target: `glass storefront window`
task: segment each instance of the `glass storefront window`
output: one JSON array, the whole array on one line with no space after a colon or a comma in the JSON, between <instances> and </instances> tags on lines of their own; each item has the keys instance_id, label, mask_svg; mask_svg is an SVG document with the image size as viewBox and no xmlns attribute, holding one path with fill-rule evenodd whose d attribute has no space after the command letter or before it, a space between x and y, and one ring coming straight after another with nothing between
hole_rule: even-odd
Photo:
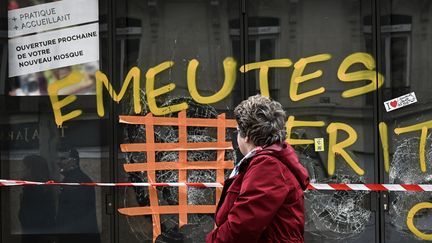
<instances>
[{"instance_id":1,"label":"glass storefront window","mask_svg":"<svg viewBox=\"0 0 432 243\"><path fill-rule=\"evenodd\" d=\"M294 146L301 161L307 168L312 180L318 183L374 183L376 167L374 144L369 142L374 139L374 109L366 100L374 98L367 94L358 95L353 97L344 97L343 92L356 86L343 82L340 77L342 72L341 67L343 61L360 53L373 59L373 53L367 50L365 46L372 45L372 39L366 39L363 30L363 20L367 18L371 19L371 1L332 1L328 2L318 1L254 1L248 7L248 63L287 58L291 61L287 67L273 67L268 75L268 88L259 83L258 69L249 74L247 82L254 85L255 92L268 92L269 96L277 100L283 104L290 119L288 126L292 125L289 142ZM311 191L305 193L306 205L306 242L332 242L336 241L353 242L373 242L375 237L375 213L366 206L371 197L368 193L356 192L338 192L334 193ZM337 136L337 142L349 139L351 145L342 156L331 151L331 139ZM315 151L313 140L321 138L324 144L322 151ZM348 71L363 70L360 58L356 57L357 64ZM299 121L307 121L309 125L298 126ZM359 168L354 168L347 161L352 160ZM292 85L301 78L297 85Z\"/></svg>"},{"instance_id":2,"label":"glass storefront window","mask_svg":"<svg viewBox=\"0 0 432 243\"><path fill-rule=\"evenodd\" d=\"M8 0L0 2L0 152L0 179L67 182L134 182L167 183L223 182L241 156L235 143L233 109L241 101L258 92L280 102L289 116L287 124L288 142L292 144L314 183L369 184L431 184L430 97L431 83L428 73L430 67L431 3L427 0L288 0L235 0L102 0ZM203 242L206 234L214 228L214 213L221 194L220 188L205 188L166 186L107 187L46 185L34 186L0 187L1 242ZM305 191L306 242L421 242L430 240L430 192L326 191Z\"/></svg>"},{"instance_id":3,"label":"glass storefront window","mask_svg":"<svg viewBox=\"0 0 432 243\"><path fill-rule=\"evenodd\" d=\"M109 66L102 61L107 59L107 53L99 51L99 45L104 46L107 41L105 30L99 31L100 26L106 26L106 18L100 18L107 14L107 2L94 0L90 1L36 1L10 0L1 2L2 31L1 52L1 107L0 130L1 178L5 179L44 182L54 181L68 183L110 181L109 145L110 137L106 132L109 126L109 115L101 119L96 112L95 91L95 71ZM32 185L1 188L2 242L109 242L111 237L109 228L111 219L106 213L106 199L110 189L95 187L71 186L33 186ZM87 5L88 9L82 9L83 2ZM68 114L75 114L73 121Z\"/></svg>"},{"instance_id":4,"label":"glass storefront window","mask_svg":"<svg viewBox=\"0 0 432 243\"><path fill-rule=\"evenodd\" d=\"M194 151L189 149L181 150L197 144L215 143L220 144L226 141L230 144L233 127L204 126L206 122L198 122L197 126L188 126L164 125L160 118L164 117L187 125L187 119L206 119L210 123L216 121L220 115L225 114L221 121L232 118L232 108L242 99L237 68L241 65L239 39L230 35L230 25L239 20L239 8L237 3L226 1L128 1L118 2L116 39L117 47L115 55L119 57L116 71L123 80L127 72L136 66L146 81L141 94L142 110L140 116L153 114L153 122L138 125L120 124L117 129L120 142L125 148L133 143L144 143L150 146L155 146L155 150L144 150L131 152L124 148L119 156L119 179L137 182L222 182L233 165L218 169L218 165L235 160L233 150L217 149ZM157 187L155 188L128 188L120 191L118 201L120 209L120 242L141 242L154 240L158 242L188 241L203 242L206 235L214 226L213 215L220 193L220 189L208 188ZM119 115L134 115L131 101L119 110ZM180 150L170 150L156 149L171 144L178 146ZM149 78L152 70L158 70L154 79ZM160 90L158 96L153 96L149 90ZM198 102L193 99L199 96L208 101ZM127 30L137 29L137 34L122 32ZM214 96L218 91L220 98L204 98ZM187 106L186 113L179 112ZM195 85L197 93L190 89ZM158 213L153 213L155 208L159 208ZM194 79L194 84L188 83Z\"/></svg>"},{"instance_id":5,"label":"glass storefront window","mask_svg":"<svg viewBox=\"0 0 432 243\"><path fill-rule=\"evenodd\" d=\"M388 172L383 173L384 180L389 183L404 184L430 184L432 172L430 161L431 149L430 131L426 130L422 132L421 127L428 128L431 117L431 113L428 108L431 104L430 94L431 82L428 72L430 60L429 43L431 25L429 21L431 10L431 2L420 1L384 1L380 3L380 23L382 47L381 55L383 64L382 68L387 76L387 84L380 94L383 102L392 101L399 97L407 95L416 97L416 103L388 112L382 107L380 114L380 121L387 126L389 132L388 145L388 152L390 164ZM385 214L385 242L423 242L430 239L431 220L431 210L423 207L431 202L431 192L390 192L389 197L389 207ZM420 128L409 132L405 129L412 126ZM399 99L397 106L401 104Z\"/></svg>"}]
</instances>

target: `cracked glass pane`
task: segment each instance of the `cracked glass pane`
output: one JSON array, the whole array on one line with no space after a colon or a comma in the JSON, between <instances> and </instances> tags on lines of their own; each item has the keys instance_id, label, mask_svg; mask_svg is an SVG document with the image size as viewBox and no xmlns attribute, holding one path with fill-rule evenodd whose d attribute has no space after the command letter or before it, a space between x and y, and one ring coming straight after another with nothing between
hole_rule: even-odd
<instances>
[{"instance_id":1,"label":"cracked glass pane","mask_svg":"<svg viewBox=\"0 0 432 243\"><path fill-rule=\"evenodd\" d=\"M204 241L206 234L213 228L214 224L213 214L188 214L188 224L179 228L179 220L178 215L168 215L164 214L160 217L162 234L156 239L156 242L170 242L175 241L200 242ZM187 117L202 118L216 118L218 113L214 108L208 105L203 105L193 102L191 98L183 97L185 98L174 98L166 102L161 106L166 106L183 102L188 103ZM215 188L207 188L187 187L187 204L192 205L215 205L216 201L216 192ZM140 216L136 217L126 217L132 231L138 240L152 240L153 226L151 216ZM150 201L149 192L147 187L134 187L130 189L125 189L125 194L124 207L130 207L136 204L140 206L150 206ZM216 128L196 127L187 127L187 143L206 142L217 142ZM154 138L156 143L177 143L179 140L178 126L154 126ZM158 205L179 205L179 187L157 187L158 201ZM126 125L124 131L124 139L125 143L146 143L145 125ZM216 170L212 169L197 170L186 170L187 182L216 182ZM217 161L217 151L213 150L206 150L202 151L187 151L187 162L201 161ZM155 173L156 182L179 182L179 170L157 170ZM155 153L156 163L171 162L179 162L179 153L176 151L158 151ZM126 153L126 163L145 163L147 160L146 152ZM134 172L129 174L130 182L148 182L147 172ZM235 161L235 151L229 150L224 152L225 160L231 160ZM230 141L231 137L232 129L227 129L226 137L226 141ZM229 170L224 170L224 177L231 172ZM169 114L170 118L177 114Z\"/></svg>"},{"instance_id":2,"label":"cracked glass pane","mask_svg":"<svg viewBox=\"0 0 432 243\"><path fill-rule=\"evenodd\" d=\"M368 192L354 191L321 191L313 190L311 191L305 191L305 226L309 233L320 237L325 242L332 242L335 240L347 240L360 235L365 229L371 217L372 212L365 208L365 200L369 200ZM317 183L323 183L364 184L366 179L355 174L352 170L345 168L343 161L337 161L338 168L334 176L328 177L326 170L312 145L296 145L294 147L299 157L300 162L307 168L311 181ZM297 139L303 139L307 138L305 129L297 129L290 137Z\"/></svg>"},{"instance_id":3,"label":"cracked glass pane","mask_svg":"<svg viewBox=\"0 0 432 243\"><path fill-rule=\"evenodd\" d=\"M364 202L367 198L367 192L353 191L338 191L334 192L316 191L305 191L305 208L306 226L311 233L329 240L342 240L357 236L364 231L372 213L364 207ZM318 183L364 183L363 179L356 176L338 175L327 180L322 180Z\"/></svg>"},{"instance_id":4,"label":"cracked glass pane","mask_svg":"<svg viewBox=\"0 0 432 243\"><path fill-rule=\"evenodd\" d=\"M405 139L399 142L392 159L389 174L389 182L396 184L432 184L432 139L430 135L426 140L425 149L426 172L424 173L421 171L419 163L419 143L420 139L416 137ZM390 198L390 209L389 207L390 222L396 229L403 234L415 237L415 235L408 230L406 221L408 213L414 205L423 202L430 202L432 199L432 194L429 192L391 192L389 196ZM432 210L420 210L415 216L415 225L421 232L430 232L431 226Z\"/></svg>"}]
</instances>

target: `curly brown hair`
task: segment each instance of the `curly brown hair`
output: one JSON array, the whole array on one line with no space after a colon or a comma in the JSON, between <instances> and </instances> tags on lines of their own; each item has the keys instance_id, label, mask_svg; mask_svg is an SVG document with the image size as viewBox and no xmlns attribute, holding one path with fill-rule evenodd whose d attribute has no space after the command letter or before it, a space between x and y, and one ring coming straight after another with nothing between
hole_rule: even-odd
<instances>
[{"instance_id":1,"label":"curly brown hair","mask_svg":"<svg viewBox=\"0 0 432 243\"><path fill-rule=\"evenodd\" d=\"M269 98L258 94L250 97L246 100L242 101L234 110L234 115L238 125L239 131L241 137L247 137L257 146L268 146L277 143L283 143L286 138L285 121L286 123L286 115L280 103Z\"/></svg>"}]
</instances>

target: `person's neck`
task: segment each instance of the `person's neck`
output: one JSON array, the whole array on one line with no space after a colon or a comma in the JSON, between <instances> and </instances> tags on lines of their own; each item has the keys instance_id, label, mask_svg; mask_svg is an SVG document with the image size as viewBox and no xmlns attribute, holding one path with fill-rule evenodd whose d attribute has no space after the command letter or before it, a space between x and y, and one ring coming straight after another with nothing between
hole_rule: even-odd
<instances>
[{"instance_id":1,"label":"person's neck","mask_svg":"<svg viewBox=\"0 0 432 243\"><path fill-rule=\"evenodd\" d=\"M246 148L246 154L245 155L249 153L253 150L256 149L257 146L256 146L252 144L248 144Z\"/></svg>"}]
</instances>

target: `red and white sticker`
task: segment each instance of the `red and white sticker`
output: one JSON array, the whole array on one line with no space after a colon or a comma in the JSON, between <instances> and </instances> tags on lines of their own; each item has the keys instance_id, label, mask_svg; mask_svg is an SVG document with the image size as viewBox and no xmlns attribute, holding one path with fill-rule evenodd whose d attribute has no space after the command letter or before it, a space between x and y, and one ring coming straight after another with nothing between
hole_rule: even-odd
<instances>
[{"instance_id":1,"label":"red and white sticker","mask_svg":"<svg viewBox=\"0 0 432 243\"><path fill-rule=\"evenodd\" d=\"M392 99L383 103L385 107L387 112L389 112L400 108L417 102L417 100L414 92L411 92L411 93Z\"/></svg>"}]
</instances>

